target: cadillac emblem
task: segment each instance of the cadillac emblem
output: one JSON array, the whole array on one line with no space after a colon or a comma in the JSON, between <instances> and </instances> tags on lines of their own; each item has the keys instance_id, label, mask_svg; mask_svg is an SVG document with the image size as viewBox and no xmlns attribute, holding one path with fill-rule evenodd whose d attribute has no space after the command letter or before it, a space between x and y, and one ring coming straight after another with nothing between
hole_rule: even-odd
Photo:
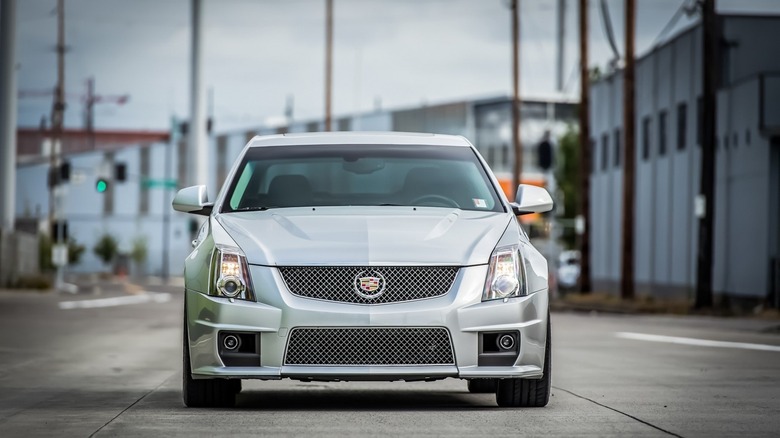
<instances>
[{"instance_id":1,"label":"cadillac emblem","mask_svg":"<svg viewBox=\"0 0 780 438\"><path fill-rule=\"evenodd\" d=\"M357 295L365 299L371 300L377 298L383 294L385 287L385 280L381 273L374 271L362 271L355 276L354 283L354 289Z\"/></svg>"}]
</instances>

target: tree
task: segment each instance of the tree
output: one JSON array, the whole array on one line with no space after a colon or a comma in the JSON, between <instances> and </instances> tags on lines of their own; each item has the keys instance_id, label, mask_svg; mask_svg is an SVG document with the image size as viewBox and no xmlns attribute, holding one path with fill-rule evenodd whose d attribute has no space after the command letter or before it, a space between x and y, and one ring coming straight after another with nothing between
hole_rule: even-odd
<instances>
[{"instance_id":1,"label":"tree","mask_svg":"<svg viewBox=\"0 0 780 438\"><path fill-rule=\"evenodd\" d=\"M39 239L39 267L43 272L53 271L55 268L52 262L52 247L53 245L50 236L44 234L40 234ZM68 247L68 264L71 265L78 264L86 248L84 245L80 245L73 237L69 238L67 243Z\"/></svg>"},{"instance_id":2,"label":"tree","mask_svg":"<svg viewBox=\"0 0 780 438\"><path fill-rule=\"evenodd\" d=\"M114 260L118 252L118 243L114 237L107 233L104 233L98 241L92 251L102 260L104 264L109 264Z\"/></svg>"},{"instance_id":3,"label":"tree","mask_svg":"<svg viewBox=\"0 0 780 438\"><path fill-rule=\"evenodd\" d=\"M579 165L579 134L575 126L569 125L566 132L558 139L558 151L556 162L555 176L558 184L558 189L563 195L563 219L569 219L573 221L576 216L580 198L578 179ZM563 240L567 247L574 248L576 237L573 227L568 227L564 229Z\"/></svg>"}]
</instances>

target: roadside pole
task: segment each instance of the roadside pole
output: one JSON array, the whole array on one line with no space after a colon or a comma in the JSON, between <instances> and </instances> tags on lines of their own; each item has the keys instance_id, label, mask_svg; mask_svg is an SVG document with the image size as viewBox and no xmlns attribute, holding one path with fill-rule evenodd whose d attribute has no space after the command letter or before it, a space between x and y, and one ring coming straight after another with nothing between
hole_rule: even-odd
<instances>
[{"instance_id":1,"label":"roadside pole","mask_svg":"<svg viewBox=\"0 0 780 438\"><path fill-rule=\"evenodd\" d=\"M7 232L13 232L15 225L16 156L16 107L17 103L16 66L16 31L15 27L16 9L16 0L1 0L0 5L0 166L0 219L0 229Z\"/></svg>"},{"instance_id":2,"label":"roadside pole","mask_svg":"<svg viewBox=\"0 0 780 438\"><path fill-rule=\"evenodd\" d=\"M64 112L66 107L64 90L65 84L65 68L64 64L65 46L65 37L64 0L57 0L57 43L56 47L57 59L57 80L52 112L52 136L50 154L50 209L49 213L50 223L50 228L55 234L52 247L52 261L56 267L55 290L65 290L64 277L64 268L68 260L68 251L67 242L64 235L65 230L63 217L64 215L63 186L61 182L61 171L62 135L64 126Z\"/></svg>"},{"instance_id":3,"label":"roadside pole","mask_svg":"<svg viewBox=\"0 0 780 438\"><path fill-rule=\"evenodd\" d=\"M162 265L162 279L164 284L167 284L170 277L169 255L170 253L170 216L172 207L168 189L166 188L162 193L162 198L163 202L162 209L163 220L162 233L163 244ZM176 117L172 117L168 144L166 145L164 165L164 177L166 181L170 181L171 177L172 153L174 147L178 144L179 138L179 124Z\"/></svg>"},{"instance_id":4,"label":"roadside pole","mask_svg":"<svg viewBox=\"0 0 780 438\"><path fill-rule=\"evenodd\" d=\"M332 131L332 112L332 66L333 36L333 0L326 0L326 33L325 37L326 41L325 82L325 124L324 131Z\"/></svg>"},{"instance_id":5,"label":"roadside pole","mask_svg":"<svg viewBox=\"0 0 780 438\"><path fill-rule=\"evenodd\" d=\"M587 294L592 291L590 258L590 177L592 156L590 138L589 77L588 62L588 0L580 0L579 5L580 68L580 92L579 125L580 159L579 174L581 202L577 223L581 265L581 270L579 280L579 289L581 294Z\"/></svg>"},{"instance_id":6,"label":"roadside pole","mask_svg":"<svg viewBox=\"0 0 780 438\"><path fill-rule=\"evenodd\" d=\"M522 180L523 163L522 144L520 136L521 101L519 95L519 47L520 43L519 16L520 0L511 0L512 26L512 81L513 85L512 108L512 135L514 158L512 180L512 189L516 197L518 186Z\"/></svg>"},{"instance_id":7,"label":"roadside pole","mask_svg":"<svg viewBox=\"0 0 780 438\"><path fill-rule=\"evenodd\" d=\"M635 0L625 0L625 61L623 91L624 119L623 117L624 153L622 224L621 259L621 299L634 299L634 236L635 214L635 109L635 61L634 57L635 35L635 23L636 19L635 10L636 5Z\"/></svg>"}]
</instances>

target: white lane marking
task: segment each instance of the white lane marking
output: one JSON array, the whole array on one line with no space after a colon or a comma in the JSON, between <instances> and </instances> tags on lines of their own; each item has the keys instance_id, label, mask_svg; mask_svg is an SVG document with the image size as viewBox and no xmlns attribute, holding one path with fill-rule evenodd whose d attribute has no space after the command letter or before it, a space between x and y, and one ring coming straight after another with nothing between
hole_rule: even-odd
<instances>
[{"instance_id":1,"label":"white lane marking","mask_svg":"<svg viewBox=\"0 0 780 438\"><path fill-rule=\"evenodd\" d=\"M691 338L656 335L628 332L617 332L616 335L618 338L656 342L670 343L674 344L700 346L723 348L730 348L780 352L780 346L761 344L734 342L719 341Z\"/></svg>"},{"instance_id":2,"label":"white lane marking","mask_svg":"<svg viewBox=\"0 0 780 438\"><path fill-rule=\"evenodd\" d=\"M59 303L59 308L65 310L81 308L98 308L148 303L152 302L161 303L167 302L171 300L171 295L168 293L157 293L144 291L142 294L98 299L70 301L64 301Z\"/></svg>"}]
</instances>

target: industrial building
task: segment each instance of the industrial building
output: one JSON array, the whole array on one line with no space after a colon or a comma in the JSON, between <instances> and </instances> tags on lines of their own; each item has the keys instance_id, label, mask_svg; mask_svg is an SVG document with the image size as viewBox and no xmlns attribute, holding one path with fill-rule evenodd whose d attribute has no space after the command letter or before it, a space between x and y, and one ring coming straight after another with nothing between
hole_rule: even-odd
<instances>
[{"instance_id":1,"label":"industrial building","mask_svg":"<svg viewBox=\"0 0 780 438\"><path fill-rule=\"evenodd\" d=\"M70 236L86 248L79 263L68 267L68 271L83 273L106 271L115 267L105 266L91 250L102 235L109 234L119 241L120 252L127 254L139 239L146 245L147 257L142 266L129 265L127 270L148 275L178 275L187 254L196 224L191 216L171 211L170 204L176 189L182 187L187 176L187 151L186 136L181 135L179 123L174 123L171 133L97 133L93 138L83 133L66 133L63 145L64 156L71 162L71 179L64 187L63 209ZM337 118L333 122L333 130L429 132L462 135L474 143L499 175L509 175L513 158L511 143L511 101L507 96L391 110L383 110ZM16 201L16 215L19 228L41 228L47 220L49 192L46 184L49 165L47 155L49 148L45 133L29 130L20 133ZM524 175L541 178L542 174L536 163L535 148L547 130L555 138L576 122L576 105L564 100L524 100L521 109L522 118L521 137L524 144ZM282 126L263 127L211 135L209 139L209 195L215 197L236 157L249 139L256 135L319 131L325 129L322 120L290 121ZM95 185L100 178L107 181L106 191L98 192ZM121 165L124 178L117 178L117 165Z\"/></svg>"},{"instance_id":2,"label":"industrial building","mask_svg":"<svg viewBox=\"0 0 780 438\"><path fill-rule=\"evenodd\" d=\"M767 43L780 39L780 16L719 16L720 45L718 65L706 66L718 71L715 210L713 293L718 296L758 303L777 290L780 271L780 59ZM698 223L694 203L700 189L702 61L702 28L698 23L636 60L636 99L635 286L637 293L665 297L692 298L695 291ZM592 206L591 210L592 274L594 289L617 292L620 282L621 265L620 240L623 175L621 134L623 121L622 72L616 71L591 83Z\"/></svg>"}]
</instances>

